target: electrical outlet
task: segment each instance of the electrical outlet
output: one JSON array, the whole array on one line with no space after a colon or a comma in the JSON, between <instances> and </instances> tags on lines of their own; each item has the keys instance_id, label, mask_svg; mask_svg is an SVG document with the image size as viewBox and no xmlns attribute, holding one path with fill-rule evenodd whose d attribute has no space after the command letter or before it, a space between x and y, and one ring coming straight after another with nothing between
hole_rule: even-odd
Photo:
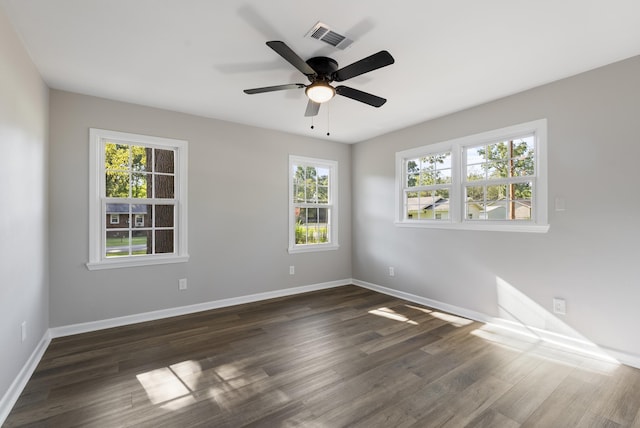
<instances>
[{"instance_id":1,"label":"electrical outlet","mask_svg":"<svg viewBox=\"0 0 640 428\"><path fill-rule=\"evenodd\" d=\"M24 320L21 324L21 341L23 342L26 340L27 336L27 322L25 321Z\"/></svg>"},{"instance_id":2,"label":"electrical outlet","mask_svg":"<svg viewBox=\"0 0 640 428\"><path fill-rule=\"evenodd\" d=\"M557 314L564 315L566 314L566 303L565 299L559 298L554 298L553 301L553 312Z\"/></svg>"},{"instance_id":3,"label":"electrical outlet","mask_svg":"<svg viewBox=\"0 0 640 428\"><path fill-rule=\"evenodd\" d=\"M390 267L388 268L389 276L394 277L395 275L395 271L394 267Z\"/></svg>"},{"instance_id":4,"label":"electrical outlet","mask_svg":"<svg viewBox=\"0 0 640 428\"><path fill-rule=\"evenodd\" d=\"M290 275L294 275L295 273L295 266L291 265L290 267L289 265L289 273Z\"/></svg>"},{"instance_id":5,"label":"electrical outlet","mask_svg":"<svg viewBox=\"0 0 640 428\"><path fill-rule=\"evenodd\" d=\"M179 291L187 290L187 279L185 278L179 280Z\"/></svg>"}]
</instances>

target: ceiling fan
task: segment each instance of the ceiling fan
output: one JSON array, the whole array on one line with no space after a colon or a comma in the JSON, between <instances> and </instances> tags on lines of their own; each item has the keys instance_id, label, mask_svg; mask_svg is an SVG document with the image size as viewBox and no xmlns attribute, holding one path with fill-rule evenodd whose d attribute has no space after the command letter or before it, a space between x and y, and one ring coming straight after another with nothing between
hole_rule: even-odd
<instances>
[{"instance_id":1,"label":"ceiling fan","mask_svg":"<svg viewBox=\"0 0 640 428\"><path fill-rule=\"evenodd\" d=\"M393 64L394 60L390 53L384 50L342 68L338 68L338 63L330 57L314 57L304 61L290 48L283 41L268 41L266 44L307 77L311 84L295 83L243 90L247 94L254 94L284 90L305 88L305 93L309 99L304 116L315 116L319 113L320 104L330 100L337 94L376 107L380 107L385 103L386 99L352 88L340 85L333 87L331 82L341 82L374 70Z\"/></svg>"}]
</instances>

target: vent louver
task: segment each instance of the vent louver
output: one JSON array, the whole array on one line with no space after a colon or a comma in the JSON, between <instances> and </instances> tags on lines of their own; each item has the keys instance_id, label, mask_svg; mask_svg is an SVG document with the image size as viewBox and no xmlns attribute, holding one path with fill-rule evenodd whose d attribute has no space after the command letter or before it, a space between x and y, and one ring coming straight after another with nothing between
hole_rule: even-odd
<instances>
[{"instance_id":1,"label":"vent louver","mask_svg":"<svg viewBox=\"0 0 640 428\"><path fill-rule=\"evenodd\" d=\"M343 50L352 44L353 40L350 39L345 36L334 31L328 26L318 21L306 35L306 37L322 41L330 45L339 49Z\"/></svg>"}]
</instances>

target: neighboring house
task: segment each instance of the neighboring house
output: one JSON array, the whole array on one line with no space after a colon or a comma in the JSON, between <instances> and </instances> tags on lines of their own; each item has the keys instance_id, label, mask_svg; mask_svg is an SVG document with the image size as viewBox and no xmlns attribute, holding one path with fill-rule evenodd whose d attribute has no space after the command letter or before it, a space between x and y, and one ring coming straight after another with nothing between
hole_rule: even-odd
<instances>
[{"instance_id":1,"label":"neighboring house","mask_svg":"<svg viewBox=\"0 0 640 428\"><path fill-rule=\"evenodd\" d=\"M125 204L106 204L106 220L107 228L129 228L129 205ZM131 205L132 211L132 216L134 223L134 227L149 227L150 225L149 216L147 211L149 206L142 204L135 204Z\"/></svg>"},{"instance_id":2,"label":"neighboring house","mask_svg":"<svg viewBox=\"0 0 640 428\"><path fill-rule=\"evenodd\" d=\"M407 198L407 209L409 219L424 220L435 219L437 220L449 218L449 200L441 197L424 197L420 198ZM507 218L507 207L505 201L494 201L485 207L479 202L466 202L466 213L467 219L474 220L503 220ZM531 219L531 201L514 201L515 207L515 220L527 220Z\"/></svg>"},{"instance_id":3,"label":"neighboring house","mask_svg":"<svg viewBox=\"0 0 640 428\"><path fill-rule=\"evenodd\" d=\"M503 220L507 218L507 207L505 201L497 201L488 205L487 204L485 217L479 217L482 219L499 220ZM531 219L531 201L514 201L515 209L515 220L527 220Z\"/></svg>"},{"instance_id":4,"label":"neighboring house","mask_svg":"<svg viewBox=\"0 0 640 428\"><path fill-rule=\"evenodd\" d=\"M438 196L434 197L407 198L407 208L408 218L413 219L449 219L449 200Z\"/></svg>"}]
</instances>

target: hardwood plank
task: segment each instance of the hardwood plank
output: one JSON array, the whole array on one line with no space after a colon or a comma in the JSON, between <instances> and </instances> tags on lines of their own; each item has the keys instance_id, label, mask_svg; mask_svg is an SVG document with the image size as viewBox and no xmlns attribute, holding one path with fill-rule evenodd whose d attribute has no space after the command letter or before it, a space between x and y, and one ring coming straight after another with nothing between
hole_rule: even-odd
<instances>
[{"instance_id":1,"label":"hardwood plank","mask_svg":"<svg viewBox=\"0 0 640 428\"><path fill-rule=\"evenodd\" d=\"M489 408L477 416L465 426L468 428L516 428L520 427L520 424L512 420L493 409Z\"/></svg>"},{"instance_id":2,"label":"hardwood plank","mask_svg":"<svg viewBox=\"0 0 640 428\"><path fill-rule=\"evenodd\" d=\"M640 427L640 370L572 353L530 338L524 339L481 324L355 286L344 287L263 301L56 339L52 342L3 426L10 427L261 427L407 427L440 426L461 427Z\"/></svg>"}]
</instances>

